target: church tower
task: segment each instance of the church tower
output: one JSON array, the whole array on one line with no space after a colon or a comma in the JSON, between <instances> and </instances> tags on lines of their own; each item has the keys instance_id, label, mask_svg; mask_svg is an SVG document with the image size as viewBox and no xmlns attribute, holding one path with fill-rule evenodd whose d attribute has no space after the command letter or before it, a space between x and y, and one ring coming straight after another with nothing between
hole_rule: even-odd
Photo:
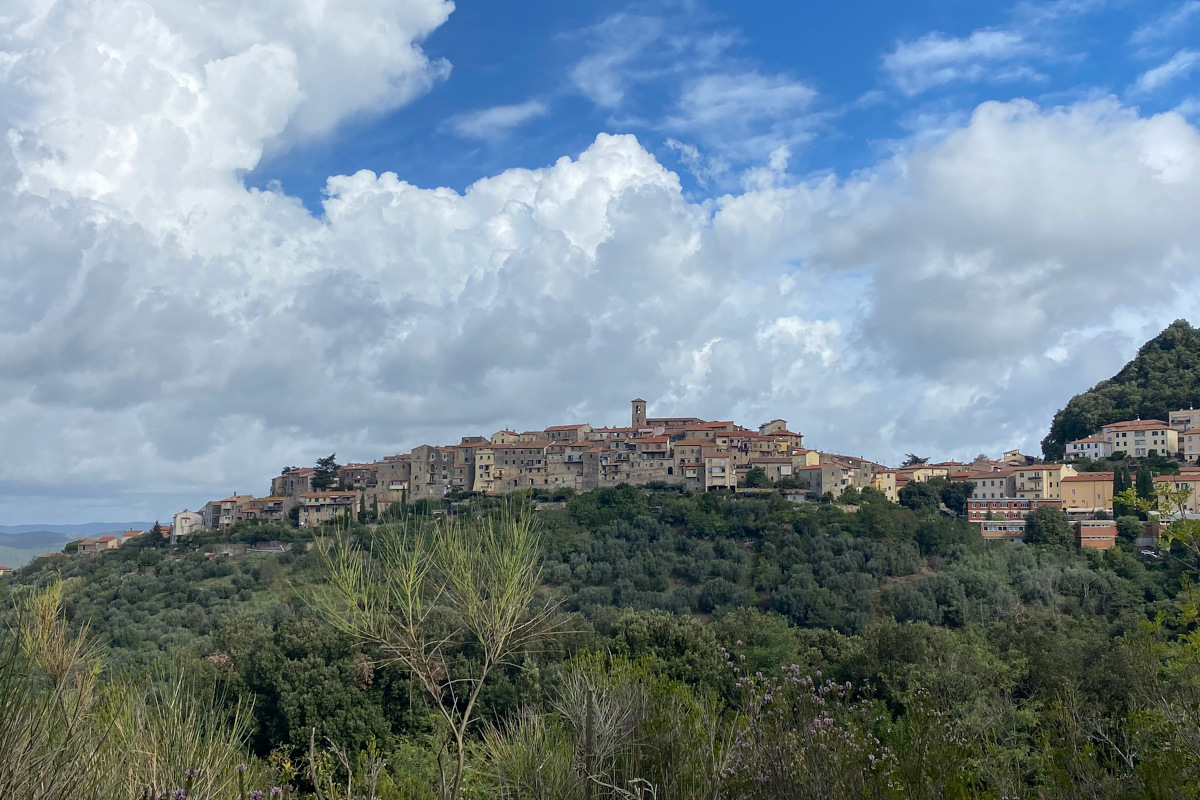
<instances>
[{"instance_id":1,"label":"church tower","mask_svg":"<svg viewBox=\"0 0 1200 800\"><path fill-rule=\"evenodd\" d=\"M637 428L643 428L647 426L646 407L646 401L639 398L631 401L632 407L632 427Z\"/></svg>"}]
</instances>

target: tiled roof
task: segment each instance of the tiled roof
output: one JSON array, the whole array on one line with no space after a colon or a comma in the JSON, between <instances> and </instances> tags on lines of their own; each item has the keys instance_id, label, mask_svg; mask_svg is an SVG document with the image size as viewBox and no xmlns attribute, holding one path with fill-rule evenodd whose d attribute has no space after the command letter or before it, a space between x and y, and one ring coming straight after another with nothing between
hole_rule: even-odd
<instances>
[{"instance_id":1,"label":"tiled roof","mask_svg":"<svg viewBox=\"0 0 1200 800\"><path fill-rule=\"evenodd\" d=\"M1114 423L1102 426L1103 429L1122 430L1133 430L1157 428L1165 428L1169 427L1166 422L1159 420L1152 419L1150 420L1137 420Z\"/></svg>"},{"instance_id":2,"label":"tiled roof","mask_svg":"<svg viewBox=\"0 0 1200 800\"><path fill-rule=\"evenodd\" d=\"M1066 476L1062 478L1062 482L1089 482L1102 481L1111 482L1114 477L1114 473L1110 472L1089 472L1085 473L1080 473L1076 475Z\"/></svg>"}]
</instances>

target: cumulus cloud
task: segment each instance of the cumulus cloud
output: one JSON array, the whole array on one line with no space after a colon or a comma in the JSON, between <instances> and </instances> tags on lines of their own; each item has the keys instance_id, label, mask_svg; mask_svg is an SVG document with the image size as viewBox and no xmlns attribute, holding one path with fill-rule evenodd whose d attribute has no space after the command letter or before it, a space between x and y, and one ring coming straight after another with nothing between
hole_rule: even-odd
<instances>
[{"instance_id":1,"label":"cumulus cloud","mask_svg":"<svg viewBox=\"0 0 1200 800\"><path fill-rule=\"evenodd\" d=\"M489 140L503 138L507 136L516 128L532 120L543 117L547 114L547 107L541 101L531 100L519 104L501 105L458 116L451 120L451 127L460 137Z\"/></svg>"},{"instance_id":2,"label":"cumulus cloud","mask_svg":"<svg viewBox=\"0 0 1200 800\"><path fill-rule=\"evenodd\" d=\"M937 86L957 82L977 82L985 79L1012 80L1036 78L1038 74L1027 67L1019 69L995 68L1018 57L1034 53L1036 49L1023 35L1012 31L993 29L979 29L964 37L950 37L938 32L930 33L915 40L898 42L893 50L884 56L883 66L891 82L907 95L916 95Z\"/></svg>"},{"instance_id":3,"label":"cumulus cloud","mask_svg":"<svg viewBox=\"0 0 1200 800\"><path fill-rule=\"evenodd\" d=\"M369 458L470 433L580 419L602 424L625 418L629 396L646 396L656 411L754 421L783 415L818 445L885 459L910 451L964 455L1037 442L1056 403L1116 368L1140 339L1176 316L1195 312L1200 196L1200 133L1177 113L1145 117L1113 100L1048 110L1025 102L982 105L966 122L853 176L761 183L705 203L689 200L676 177L631 136L598 135L587 149L538 169L509 169L460 191L414 186L391 172L330 176L319 217L277 190L248 190L239 178L270 147L398 101L440 74L414 44L449 10L440 2L340 4L335 18L273 28L272 15L253 16L221 39L205 21L206 7L79 2L55 4L49 21L31 4L3 44L15 57L0 90L8 113L0 163L0 512L11 519L88 517L97 497L120 498L131 515L150 518L233 491L262 492L272 471L336 451L344 458ZM373 14L405 35L394 44L408 59L364 59L341 43L355 31L371 36ZM328 70L383 89L333 98L304 65L314 52L329 54ZM762 79L779 108L803 107L803 93ZM708 96L736 108L744 96L716 84ZM321 125L300 122L309 103L325 103ZM787 166L785 147L771 157L774 173Z\"/></svg>"},{"instance_id":4,"label":"cumulus cloud","mask_svg":"<svg viewBox=\"0 0 1200 800\"><path fill-rule=\"evenodd\" d=\"M1137 91L1145 93L1154 91L1180 78L1187 76L1200 62L1200 51L1184 49L1177 52L1166 62L1141 74L1138 78L1134 87Z\"/></svg>"}]
</instances>

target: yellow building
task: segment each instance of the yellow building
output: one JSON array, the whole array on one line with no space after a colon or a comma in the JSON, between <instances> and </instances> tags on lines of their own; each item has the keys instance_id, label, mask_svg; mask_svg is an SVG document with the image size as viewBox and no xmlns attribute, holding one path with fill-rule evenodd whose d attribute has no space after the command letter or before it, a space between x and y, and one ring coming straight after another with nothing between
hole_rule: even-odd
<instances>
[{"instance_id":1,"label":"yellow building","mask_svg":"<svg viewBox=\"0 0 1200 800\"><path fill-rule=\"evenodd\" d=\"M898 502L898 492L896 484L896 472L892 470L878 472L873 475L871 482L871 487L883 493L888 500L892 502Z\"/></svg>"},{"instance_id":2,"label":"yellow building","mask_svg":"<svg viewBox=\"0 0 1200 800\"><path fill-rule=\"evenodd\" d=\"M1110 472L1085 472L1064 477L1061 482L1061 495L1066 509L1094 510L1111 511L1112 505L1114 473Z\"/></svg>"},{"instance_id":3,"label":"yellow building","mask_svg":"<svg viewBox=\"0 0 1200 800\"><path fill-rule=\"evenodd\" d=\"M1176 475L1161 476L1154 478L1156 487L1166 484L1173 490L1188 490L1189 494L1184 502L1184 511L1190 514L1200 513L1200 475L1192 474ZM1168 517L1177 515L1178 507L1164 510Z\"/></svg>"}]
</instances>

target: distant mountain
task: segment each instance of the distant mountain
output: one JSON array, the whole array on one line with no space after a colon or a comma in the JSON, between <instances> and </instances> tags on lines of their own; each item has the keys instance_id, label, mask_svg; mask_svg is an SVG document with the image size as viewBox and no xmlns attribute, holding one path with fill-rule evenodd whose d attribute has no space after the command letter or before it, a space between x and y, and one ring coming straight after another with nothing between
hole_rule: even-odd
<instances>
[{"instance_id":1,"label":"distant mountain","mask_svg":"<svg viewBox=\"0 0 1200 800\"><path fill-rule=\"evenodd\" d=\"M0 526L0 565L15 568L23 566L40 555L60 551L68 543L82 538L125 531L130 529L147 530L153 526L153 522L114 522L110 523L91 523L68 525L26 525Z\"/></svg>"},{"instance_id":2,"label":"distant mountain","mask_svg":"<svg viewBox=\"0 0 1200 800\"><path fill-rule=\"evenodd\" d=\"M1169 412L1200 405L1200 332L1184 320L1177 320L1140 348L1136 356L1114 376L1075 396L1055 414L1049 433L1042 441L1043 454L1048 459L1062 458L1067 442L1084 437L1099 430L1104 424L1138 418L1167 420Z\"/></svg>"},{"instance_id":3,"label":"distant mountain","mask_svg":"<svg viewBox=\"0 0 1200 800\"><path fill-rule=\"evenodd\" d=\"M49 532L69 534L79 537L92 536L96 534L133 529L146 530L153 526L154 522L137 521L133 522L96 522L92 523L59 525L51 524L0 525L0 534L16 534L32 532Z\"/></svg>"},{"instance_id":4,"label":"distant mountain","mask_svg":"<svg viewBox=\"0 0 1200 800\"><path fill-rule=\"evenodd\" d=\"M75 535L50 531L31 531L17 534L0 534L0 565L16 568L23 566L42 554L60 551L64 545L79 538Z\"/></svg>"}]
</instances>

